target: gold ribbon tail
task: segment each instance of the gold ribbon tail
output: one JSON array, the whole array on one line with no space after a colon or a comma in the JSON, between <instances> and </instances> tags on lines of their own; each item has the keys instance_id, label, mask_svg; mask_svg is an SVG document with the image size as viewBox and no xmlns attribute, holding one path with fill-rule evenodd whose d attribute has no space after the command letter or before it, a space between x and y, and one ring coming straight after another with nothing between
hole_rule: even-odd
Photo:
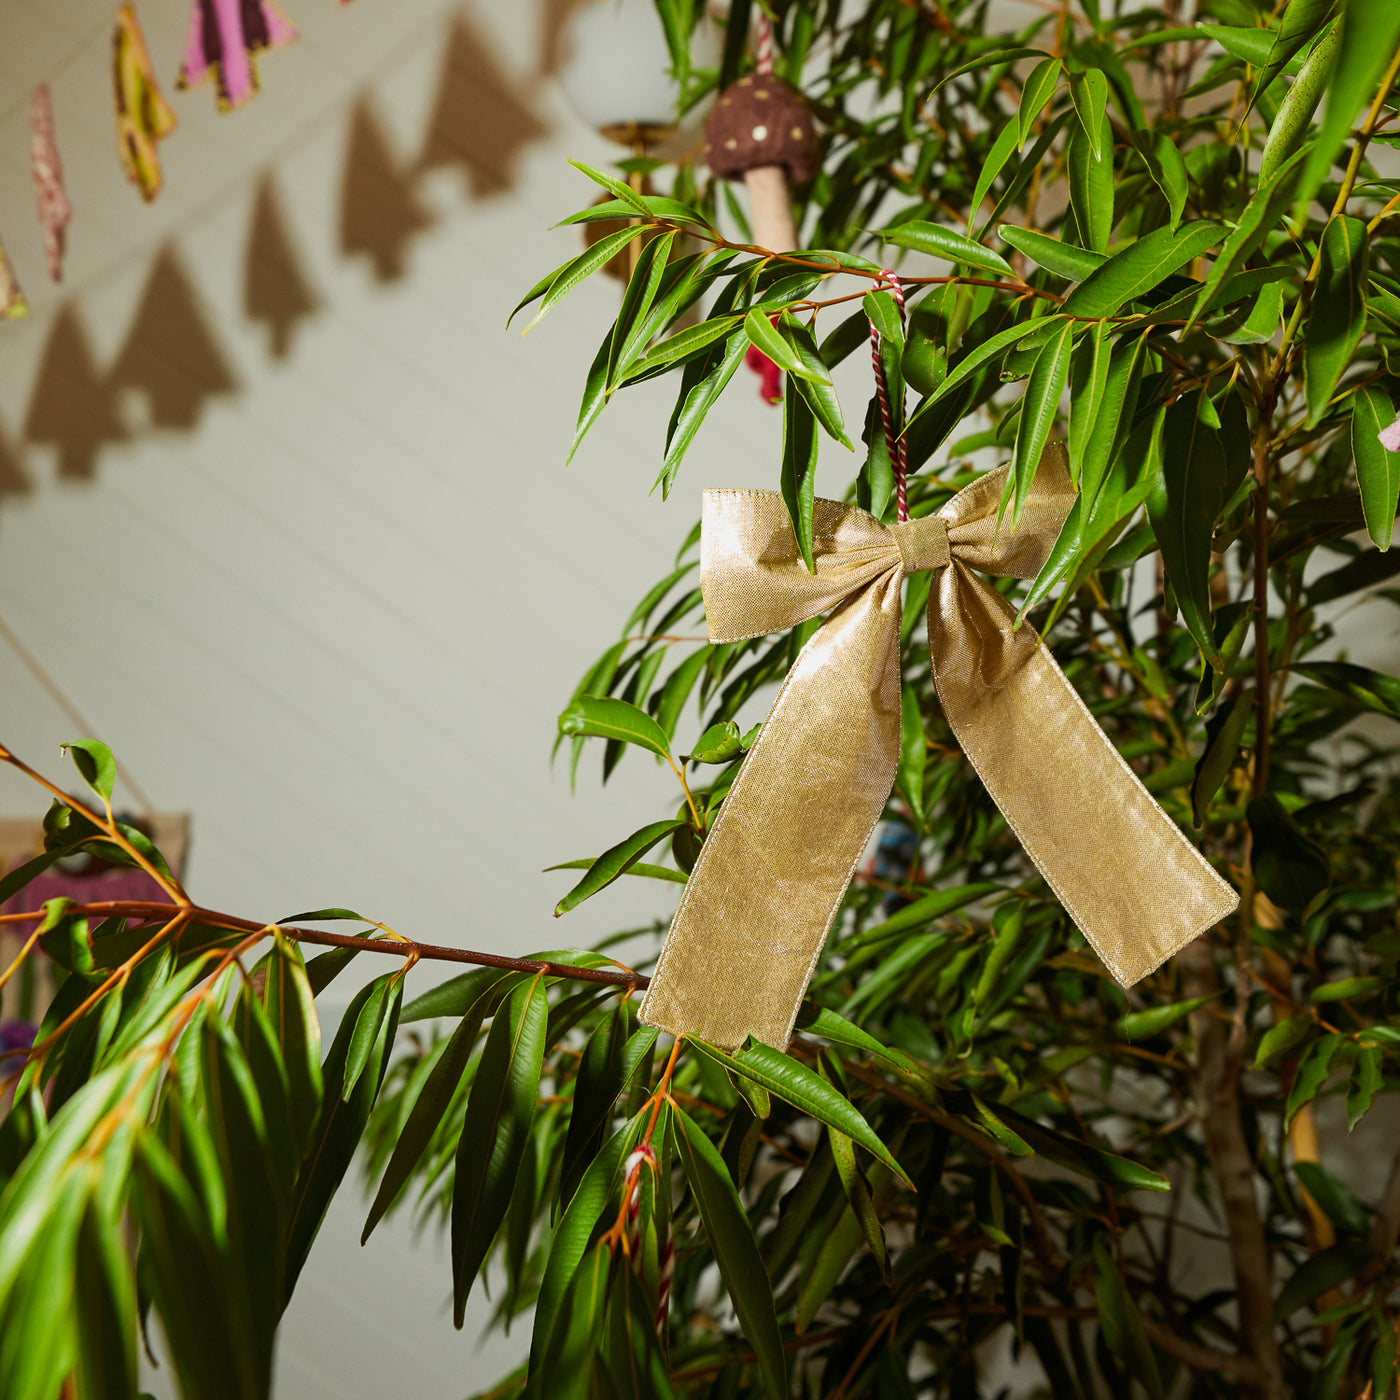
<instances>
[{"instance_id":1,"label":"gold ribbon tail","mask_svg":"<svg viewBox=\"0 0 1400 1400\"><path fill-rule=\"evenodd\" d=\"M1236 907L1239 897L1190 843L1129 768L1033 629L1026 624L1013 631L1015 612L1000 594L957 563L936 577L929 604L930 652L938 698L954 735L1029 856L1115 979L1126 987L1145 976Z\"/></svg>"}]
</instances>

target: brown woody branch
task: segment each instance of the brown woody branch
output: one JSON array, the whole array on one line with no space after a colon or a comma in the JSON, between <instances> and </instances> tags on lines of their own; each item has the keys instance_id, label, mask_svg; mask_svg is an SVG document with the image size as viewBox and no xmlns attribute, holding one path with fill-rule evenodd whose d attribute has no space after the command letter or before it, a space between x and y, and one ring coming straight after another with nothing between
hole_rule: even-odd
<instances>
[{"instance_id":1,"label":"brown woody branch","mask_svg":"<svg viewBox=\"0 0 1400 1400\"><path fill-rule=\"evenodd\" d=\"M479 951L430 944L399 938L348 935L246 919L194 906L149 901L123 900L94 902L69 907L68 915L109 917L126 916L152 922L169 920L180 913L199 923L236 932L254 933L266 930L270 936L275 930L300 943L398 955L423 960L482 966L615 986L632 991L648 988L649 977L618 965L618 970L586 968L544 960L515 958ZM0 915L0 924L39 921L45 917L45 910Z\"/></svg>"}]
</instances>

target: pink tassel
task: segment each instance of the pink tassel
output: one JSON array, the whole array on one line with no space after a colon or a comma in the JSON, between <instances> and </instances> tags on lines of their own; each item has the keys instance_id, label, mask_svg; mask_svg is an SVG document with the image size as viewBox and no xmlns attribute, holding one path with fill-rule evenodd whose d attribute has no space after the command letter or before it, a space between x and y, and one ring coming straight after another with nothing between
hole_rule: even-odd
<instances>
[{"instance_id":1,"label":"pink tassel","mask_svg":"<svg viewBox=\"0 0 1400 1400\"><path fill-rule=\"evenodd\" d=\"M65 231L73 213L64 186L61 160L57 147L50 94L47 85L41 83L34 90L31 106L31 166L35 186L38 218L42 231L49 273L53 281L61 282L65 243Z\"/></svg>"},{"instance_id":2,"label":"pink tassel","mask_svg":"<svg viewBox=\"0 0 1400 1400\"><path fill-rule=\"evenodd\" d=\"M176 84L182 89L197 87L214 74L220 111L234 110L255 95L259 86L254 54L263 49L284 47L297 39L295 28L272 0L194 0L184 56Z\"/></svg>"},{"instance_id":3,"label":"pink tassel","mask_svg":"<svg viewBox=\"0 0 1400 1400\"><path fill-rule=\"evenodd\" d=\"M755 346L750 346L746 352L745 361L746 366L760 377L759 395L765 402L775 405L782 401L782 371L770 358Z\"/></svg>"}]
</instances>

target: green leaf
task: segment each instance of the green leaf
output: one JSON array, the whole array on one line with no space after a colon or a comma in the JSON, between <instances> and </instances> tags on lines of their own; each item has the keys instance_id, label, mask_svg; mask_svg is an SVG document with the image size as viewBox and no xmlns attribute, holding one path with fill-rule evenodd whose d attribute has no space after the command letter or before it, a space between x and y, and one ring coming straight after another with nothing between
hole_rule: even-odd
<instances>
[{"instance_id":1,"label":"green leaf","mask_svg":"<svg viewBox=\"0 0 1400 1400\"><path fill-rule=\"evenodd\" d=\"M892 294L885 289L865 293L862 298L862 307L867 317L882 338L895 341L902 346L905 338L904 324Z\"/></svg>"},{"instance_id":2,"label":"green leaf","mask_svg":"<svg viewBox=\"0 0 1400 1400\"><path fill-rule=\"evenodd\" d=\"M1058 239L1038 231L1004 224L998 227L998 234L1007 244L1021 252L1052 273L1072 281L1083 281L1104 264L1106 258L1103 254L1062 242Z\"/></svg>"},{"instance_id":3,"label":"green leaf","mask_svg":"<svg viewBox=\"0 0 1400 1400\"><path fill-rule=\"evenodd\" d=\"M1254 67L1262 68L1267 64L1275 42L1273 33L1269 30L1255 27L1225 26L1198 22L1196 28L1218 43L1230 56Z\"/></svg>"},{"instance_id":4,"label":"green leaf","mask_svg":"<svg viewBox=\"0 0 1400 1400\"><path fill-rule=\"evenodd\" d=\"M927 751L927 744L919 698L913 686L906 684L902 687L901 718L901 750L897 778L897 785L916 821L922 826L925 821L923 805L923 790Z\"/></svg>"},{"instance_id":5,"label":"green leaf","mask_svg":"<svg viewBox=\"0 0 1400 1400\"><path fill-rule=\"evenodd\" d=\"M116 774L116 765L110 750L105 744L95 740L71 741L61 746L62 751L68 753L86 783L106 801L110 801Z\"/></svg>"},{"instance_id":6,"label":"green leaf","mask_svg":"<svg viewBox=\"0 0 1400 1400\"><path fill-rule=\"evenodd\" d=\"M912 929L916 929L981 898L985 895L1001 891L1003 887L995 882L976 882L939 891L923 896L898 911L885 921L867 930L854 942L864 949Z\"/></svg>"},{"instance_id":7,"label":"green leaf","mask_svg":"<svg viewBox=\"0 0 1400 1400\"><path fill-rule=\"evenodd\" d=\"M636 217L638 212L634 201L620 198L591 205L560 220L552 227L557 228L586 223ZM667 196L641 194L637 196L651 218L708 226L708 222L691 206Z\"/></svg>"},{"instance_id":8,"label":"green leaf","mask_svg":"<svg viewBox=\"0 0 1400 1400\"><path fill-rule=\"evenodd\" d=\"M1368 533L1378 550L1385 551L1390 547L1400 494L1400 453L1389 452L1379 441L1379 434L1396 420L1396 412L1388 392L1377 383L1358 388L1352 399L1351 443L1362 507Z\"/></svg>"},{"instance_id":9,"label":"green leaf","mask_svg":"<svg viewBox=\"0 0 1400 1400\"><path fill-rule=\"evenodd\" d=\"M902 1073L908 1073L913 1063L905 1052L889 1048L849 1020L826 1008L816 1008L807 1002L798 1016L797 1029L805 1034L817 1036L838 1045L864 1051Z\"/></svg>"},{"instance_id":10,"label":"green leaf","mask_svg":"<svg viewBox=\"0 0 1400 1400\"><path fill-rule=\"evenodd\" d=\"M1323 417L1343 371L1348 367L1366 327L1365 291L1368 272L1368 236L1364 220L1342 215L1329 220L1321 240L1319 273L1304 334L1304 374L1308 411L1307 427L1312 427Z\"/></svg>"},{"instance_id":11,"label":"green leaf","mask_svg":"<svg viewBox=\"0 0 1400 1400\"><path fill-rule=\"evenodd\" d=\"M1340 1035L1328 1033L1311 1043L1300 1057L1293 1083L1290 1089L1285 1109L1285 1128L1290 1127L1298 1112L1313 1101L1324 1085L1330 1073L1333 1056L1344 1040Z\"/></svg>"},{"instance_id":12,"label":"green leaf","mask_svg":"<svg viewBox=\"0 0 1400 1400\"><path fill-rule=\"evenodd\" d=\"M1091 142L1077 123L1071 130L1065 148L1065 155L1070 207L1079 241L1085 249L1104 255L1108 248L1113 228L1115 200L1112 127L1106 112L1101 115L1098 140Z\"/></svg>"},{"instance_id":13,"label":"green leaf","mask_svg":"<svg viewBox=\"0 0 1400 1400\"><path fill-rule=\"evenodd\" d=\"M1275 113L1260 160L1258 178L1260 182L1267 182L1290 156L1296 153L1310 132L1314 113L1330 82L1341 45L1342 25L1339 19L1309 56ZM1290 55L1286 54L1281 60L1276 59L1262 76L1256 90L1261 92L1271 80L1269 73L1281 67ZM1294 0L1285 13L1285 27L1294 10L1300 8L1299 0ZM1275 41L1275 53L1280 50L1282 37ZM1321 0L1321 4L1329 8L1334 0Z\"/></svg>"},{"instance_id":14,"label":"green leaf","mask_svg":"<svg viewBox=\"0 0 1400 1400\"><path fill-rule=\"evenodd\" d=\"M672 231L648 241L642 246L624 292L622 304L609 340L606 367L606 380L609 394L645 351L647 318L664 275L678 234Z\"/></svg>"},{"instance_id":15,"label":"green leaf","mask_svg":"<svg viewBox=\"0 0 1400 1400\"><path fill-rule=\"evenodd\" d=\"M669 1117L672 1145L690 1186L718 1267L745 1338L752 1347L769 1400L786 1400L789 1392L782 1341L771 1286L747 1214L720 1155L697 1124L677 1106Z\"/></svg>"},{"instance_id":16,"label":"green leaf","mask_svg":"<svg viewBox=\"0 0 1400 1400\"><path fill-rule=\"evenodd\" d=\"M781 322L784 335L806 369L806 374L794 377L797 387L826 433L849 450L855 450L846 433L838 396L827 376L828 372L810 329L789 313L782 313Z\"/></svg>"},{"instance_id":17,"label":"green leaf","mask_svg":"<svg viewBox=\"0 0 1400 1400\"><path fill-rule=\"evenodd\" d=\"M955 79L988 67L1004 65L1008 68L1015 62L1027 57L1044 58L1049 56L1041 49L1020 47L1006 49L996 48L962 64L943 76L933 87L929 94L930 98L942 87Z\"/></svg>"},{"instance_id":18,"label":"green leaf","mask_svg":"<svg viewBox=\"0 0 1400 1400\"><path fill-rule=\"evenodd\" d=\"M751 1041L747 1048L733 1055L692 1036L688 1042L696 1052L732 1071L745 1076L814 1119L845 1134L908 1184L913 1183L856 1107L829 1083L794 1059L758 1041Z\"/></svg>"},{"instance_id":19,"label":"green leaf","mask_svg":"<svg viewBox=\"0 0 1400 1400\"><path fill-rule=\"evenodd\" d=\"M638 372L643 373L685 358L731 334L744 318L736 314L716 317L681 331L655 344L638 363Z\"/></svg>"},{"instance_id":20,"label":"green leaf","mask_svg":"<svg viewBox=\"0 0 1400 1400\"><path fill-rule=\"evenodd\" d=\"M785 337L781 329L773 324L768 313L752 308L746 315L743 322L744 334L752 344L789 375L801 378L815 377L820 383L830 385L823 366L814 368L805 363Z\"/></svg>"},{"instance_id":21,"label":"green leaf","mask_svg":"<svg viewBox=\"0 0 1400 1400\"><path fill-rule=\"evenodd\" d=\"M1013 269L1000 255L973 240L942 226L918 220L912 220L882 230L876 235L883 241L958 264L963 264L1013 278Z\"/></svg>"},{"instance_id":22,"label":"green leaf","mask_svg":"<svg viewBox=\"0 0 1400 1400\"><path fill-rule=\"evenodd\" d=\"M1054 93L1063 66L1058 58L1045 58L1034 65L1024 83L1018 110L1018 149L1022 149L1031 134L1035 123Z\"/></svg>"},{"instance_id":23,"label":"green leaf","mask_svg":"<svg viewBox=\"0 0 1400 1400\"><path fill-rule=\"evenodd\" d=\"M470 1093L456 1158L451 1221L455 1326L463 1327L467 1297L506 1213L528 1137L538 1093L548 1009L544 980L538 977L516 988L494 1017Z\"/></svg>"},{"instance_id":24,"label":"green leaf","mask_svg":"<svg viewBox=\"0 0 1400 1400\"><path fill-rule=\"evenodd\" d=\"M667 882L683 884L687 883L687 877L684 872L668 867L642 862L638 862L631 865L622 873L628 876L660 880ZM592 868L596 858L581 858L564 862L544 868L544 873L560 870L586 870ZM687 825L683 822L677 826Z\"/></svg>"},{"instance_id":25,"label":"green leaf","mask_svg":"<svg viewBox=\"0 0 1400 1400\"><path fill-rule=\"evenodd\" d=\"M877 1206L873 1200L870 1188L857 1162L853 1142L844 1135L828 1128L828 1136L837 1170L851 1210L886 1282L890 1279L888 1249Z\"/></svg>"},{"instance_id":26,"label":"green leaf","mask_svg":"<svg viewBox=\"0 0 1400 1400\"><path fill-rule=\"evenodd\" d=\"M1340 7L1340 0L1289 0L1269 53L1267 62L1258 76L1255 91L1255 99L1281 73L1289 62Z\"/></svg>"},{"instance_id":27,"label":"green leaf","mask_svg":"<svg viewBox=\"0 0 1400 1400\"><path fill-rule=\"evenodd\" d=\"M668 431L665 457L655 484L661 486L664 497L668 496L681 462L705 418L743 360L749 344L748 338L741 328L725 342L723 351L712 364L704 357L687 368L687 372L698 365L701 371L692 381L684 381Z\"/></svg>"},{"instance_id":28,"label":"green leaf","mask_svg":"<svg viewBox=\"0 0 1400 1400\"><path fill-rule=\"evenodd\" d=\"M1179 222L1188 196L1189 176L1183 159L1171 137L1160 131L1155 130L1147 132L1134 132L1131 139L1148 170L1150 178L1157 185L1168 205L1170 216L1170 226L1175 227Z\"/></svg>"},{"instance_id":29,"label":"green leaf","mask_svg":"<svg viewBox=\"0 0 1400 1400\"><path fill-rule=\"evenodd\" d=\"M1285 160L1268 182L1260 182L1215 259L1197 296L1183 334L1199 324L1220 298L1221 292L1241 270L1245 262L1258 248L1268 234L1277 228L1292 196L1303 154L1299 152Z\"/></svg>"},{"instance_id":30,"label":"green leaf","mask_svg":"<svg viewBox=\"0 0 1400 1400\"><path fill-rule=\"evenodd\" d=\"M1344 10L1339 51L1327 87L1327 105L1298 190L1300 208L1317 191L1347 140L1359 112L1370 103L1377 84L1400 45L1400 8L1387 4L1369 3L1365 0L1348 0Z\"/></svg>"},{"instance_id":31,"label":"green leaf","mask_svg":"<svg viewBox=\"0 0 1400 1400\"><path fill-rule=\"evenodd\" d=\"M1312 1004L1322 1004L1371 996L1385 989L1389 985L1384 979L1374 976L1356 976L1323 983L1311 992L1309 999Z\"/></svg>"},{"instance_id":32,"label":"green leaf","mask_svg":"<svg viewBox=\"0 0 1400 1400\"><path fill-rule=\"evenodd\" d=\"M1020 941L1025 927L1025 904L1021 900L1001 905L993 917L993 939L972 994L972 1006L980 1009L997 990L1004 968Z\"/></svg>"},{"instance_id":33,"label":"green leaf","mask_svg":"<svg viewBox=\"0 0 1400 1400\"><path fill-rule=\"evenodd\" d=\"M347 1007L322 1070L325 1093L316 1125L305 1151L292 1200L287 1233L284 1298L289 1298L331 1201L353 1159L384 1076L397 1027L403 984L403 977L392 972L362 987ZM349 1043L365 1004L375 995L377 985L388 980L393 989L367 1064L356 1080L353 1093L342 1094Z\"/></svg>"},{"instance_id":34,"label":"green leaf","mask_svg":"<svg viewBox=\"0 0 1400 1400\"><path fill-rule=\"evenodd\" d=\"M465 1016L483 993L490 991L515 974L495 968L481 967L449 979L423 993L404 1007L401 1018L405 1024L440 1017L460 1018Z\"/></svg>"},{"instance_id":35,"label":"green leaf","mask_svg":"<svg viewBox=\"0 0 1400 1400\"><path fill-rule=\"evenodd\" d=\"M664 838L674 833L685 822L673 820L651 823L615 845L596 858L588 868L588 873L555 905L554 916L558 917L574 908L615 881L630 870L649 851Z\"/></svg>"},{"instance_id":36,"label":"green leaf","mask_svg":"<svg viewBox=\"0 0 1400 1400\"><path fill-rule=\"evenodd\" d=\"M1312 1255L1295 1271L1278 1295L1274 1308L1273 1321L1276 1326L1285 1321L1301 1307L1315 1298L1355 1278L1372 1257L1369 1248L1364 1241L1346 1240Z\"/></svg>"},{"instance_id":37,"label":"green leaf","mask_svg":"<svg viewBox=\"0 0 1400 1400\"><path fill-rule=\"evenodd\" d=\"M1400 720L1400 679L1355 664L1342 662L1317 662L1297 665L1292 668L1294 673L1344 695L1365 709Z\"/></svg>"},{"instance_id":38,"label":"green leaf","mask_svg":"<svg viewBox=\"0 0 1400 1400\"><path fill-rule=\"evenodd\" d=\"M1383 1087L1383 1052L1380 1046L1365 1046L1360 1049L1348 1083L1345 1100L1349 1134L1369 1110L1375 1096ZM1317 1191L1311 1191L1317 1197Z\"/></svg>"},{"instance_id":39,"label":"green leaf","mask_svg":"<svg viewBox=\"0 0 1400 1400\"><path fill-rule=\"evenodd\" d=\"M1340 1230L1358 1236L1368 1235L1371 1224L1370 1215L1347 1186L1338 1180L1316 1162L1296 1161L1293 1169L1304 1188Z\"/></svg>"},{"instance_id":40,"label":"green leaf","mask_svg":"<svg viewBox=\"0 0 1400 1400\"><path fill-rule=\"evenodd\" d=\"M1103 160L1104 150L1102 139L1109 84L1105 75L1099 68L1089 68L1070 75L1070 93L1081 131L1089 143L1095 161Z\"/></svg>"},{"instance_id":41,"label":"green leaf","mask_svg":"<svg viewBox=\"0 0 1400 1400\"><path fill-rule=\"evenodd\" d=\"M613 697L583 695L575 698L559 716L558 727L561 734L600 737L638 745L664 758L670 758L669 738L656 720L635 705Z\"/></svg>"},{"instance_id":42,"label":"green leaf","mask_svg":"<svg viewBox=\"0 0 1400 1400\"><path fill-rule=\"evenodd\" d=\"M540 306L535 315L522 333L526 333L542 320L556 304L647 229L638 223L601 238L584 252L560 269L543 295Z\"/></svg>"},{"instance_id":43,"label":"green leaf","mask_svg":"<svg viewBox=\"0 0 1400 1400\"><path fill-rule=\"evenodd\" d=\"M1020 323L1003 329L972 348L949 372L936 391L924 399L910 419L911 428L935 403L945 399L981 368L1011 346L1046 327L1047 321L1041 320L1033 323Z\"/></svg>"},{"instance_id":44,"label":"green leaf","mask_svg":"<svg viewBox=\"0 0 1400 1400\"><path fill-rule=\"evenodd\" d=\"M1012 522L1013 528L1018 524L1035 474L1055 423L1061 398L1068 382L1074 324L1066 321L1048 340L1038 354L1022 400L1022 409L1013 454L1010 481L1013 495Z\"/></svg>"},{"instance_id":45,"label":"green leaf","mask_svg":"<svg viewBox=\"0 0 1400 1400\"><path fill-rule=\"evenodd\" d=\"M636 213L648 218L650 212L641 194L622 181L582 162L570 158L568 163L613 195L619 201L629 206Z\"/></svg>"},{"instance_id":46,"label":"green leaf","mask_svg":"<svg viewBox=\"0 0 1400 1400\"><path fill-rule=\"evenodd\" d=\"M790 375L784 389L783 447L780 472L780 489L791 523L799 552L809 573L815 574L813 546L813 517L818 441L815 416L805 397L797 389L794 380Z\"/></svg>"},{"instance_id":47,"label":"green leaf","mask_svg":"<svg viewBox=\"0 0 1400 1400\"><path fill-rule=\"evenodd\" d=\"M1251 865L1260 886L1274 903L1283 909L1302 910L1331 883L1330 864L1325 850L1302 833L1275 796L1268 796L1249 802L1246 816L1253 836Z\"/></svg>"},{"instance_id":48,"label":"green leaf","mask_svg":"<svg viewBox=\"0 0 1400 1400\"><path fill-rule=\"evenodd\" d=\"M1244 689L1239 692L1229 706L1217 712L1207 728L1206 742L1197 764L1191 790L1193 821L1198 830L1204 825L1211 802L1234 765L1244 733L1253 710L1253 689Z\"/></svg>"},{"instance_id":49,"label":"green leaf","mask_svg":"<svg viewBox=\"0 0 1400 1400\"><path fill-rule=\"evenodd\" d=\"M1157 1035L1213 1000L1218 992L1188 999L1184 1001L1151 1008L1123 1016L1114 1025L1114 1033L1122 1038L1129 1040L1147 1038Z\"/></svg>"},{"instance_id":50,"label":"green leaf","mask_svg":"<svg viewBox=\"0 0 1400 1400\"><path fill-rule=\"evenodd\" d=\"M1164 568L1174 590L1182 618L1206 661L1218 669L1221 664L1213 633L1209 579L1212 531L1223 501L1227 464L1219 433L1201 420L1204 390L1199 390L1172 403L1166 413L1162 451L1162 476L1147 498L1147 511L1160 546Z\"/></svg>"},{"instance_id":51,"label":"green leaf","mask_svg":"<svg viewBox=\"0 0 1400 1400\"><path fill-rule=\"evenodd\" d=\"M1130 1373L1152 1400L1166 1400L1167 1394L1162 1382L1155 1355L1145 1335L1141 1315L1114 1260L1107 1234L1100 1234L1095 1241L1093 1253L1096 1276L1095 1295L1100 1326L1104 1342L1109 1350L1123 1361Z\"/></svg>"},{"instance_id":52,"label":"green leaf","mask_svg":"<svg viewBox=\"0 0 1400 1400\"><path fill-rule=\"evenodd\" d=\"M371 993L358 1011L347 1048L343 1074L343 1097L349 1099L380 1042L380 1033L392 1005L397 1006L402 991L401 982L391 983L387 978L380 978L371 984Z\"/></svg>"},{"instance_id":53,"label":"green leaf","mask_svg":"<svg viewBox=\"0 0 1400 1400\"><path fill-rule=\"evenodd\" d=\"M1012 116L1004 125L993 143L978 178L971 201L968 206L970 226L976 219L993 183L1017 148L1019 129L1016 117Z\"/></svg>"},{"instance_id":54,"label":"green leaf","mask_svg":"<svg viewBox=\"0 0 1400 1400\"><path fill-rule=\"evenodd\" d=\"M78 1357L83 1396L123 1398L136 1393L137 1381L135 1287L119 1220L109 1217L95 1200L85 1211L79 1235L73 1279L76 1296L76 1319L81 1335Z\"/></svg>"},{"instance_id":55,"label":"green leaf","mask_svg":"<svg viewBox=\"0 0 1400 1400\"><path fill-rule=\"evenodd\" d=\"M569 1287L583 1261L595 1230L604 1211L619 1186L623 1162L642 1132L644 1118L650 1118L650 1108L635 1116L622 1130L612 1136L589 1166L577 1190L571 1196L552 1237L537 1296L530 1349L530 1384L526 1393L536 1400L550 1400L543 1386L544 1364L552 1349L554 1337L561 1323L567 1326L567 1318L561 1316Z\"/></svg>"},{"instance_id":56,"label":"green leaf","mask_svg":"<svg viewBox=\"0 0 1400 1400\"><path fill-rule=\"evenodd\" d=\"M1194 221L1177 229L1159 228L1143 236L1110 258L1071 293L1063 308L1064 314L1086 318L1113 316L1127 303L1136 300L1219 243L1226 233L1221 225L1207 221Z\"/></svg>"},{"instance_id":57,"label":"green leaf","mask_svg":"<svg viewBox=\"0 0 1400 1400\"><path fill-rule=\"evenodd\" d=\"M1261 1038L1252 1067L1258 1069L1266 1067L1305 1036L1313 1028L1313 1018L1306 1013L1298 1013L1290 1016L1270 1027Z\"/></svg>"},{"instance_id":58,"label":"green leaf","mask_svg":"<svg viewBox=\"0 0 1400 1400\"><path fill-rule=\"evenodd\" d=\"M362 1231L361 1244L365 1242L376 1226L397 1199L438 1128L461 1083L494 992L502 981L528 978L528 974L504 974L491 981L484 979L478 982L479 993L444 1046L417 1095L401 1130Z\"/></svg>"},{"instance_id":59,"label":"green leaf","mask_svg":"<svg viewBox=\"0 0 1400 1400\"><path fill-rule=\"evenodd\" d=\"M990 1133L1015 1156L1033 1153L1118 1190L1148 1190L1163 1192L1172 1189L1166 1178L1128 1158L1056 1131L1003 1104L997 1104L995 1110L968 1094L972 1111L965 1115ZM952 1108L956 1100L945 1094L945 1100Z\"/></svg>"},{"instance_id":60,"label":"green leaf","mask_svg":"<svg viewBox=\"0 0 1400 1400\"><path fill-rule=\"evenodd\" d=\"M799 1331L805 1331L829 1297L864 1241L863 1227L848 1204L841 1211L832 1228L821 1241L819 1249L804 1269L797 1298L795 1322Z\"/></svg>"},{"instance_id":61,"label":"green leaf","mask_svg":"<svg viewBox=\"0 0 1400 1400\"><path fill-rule=\"evenodd\" d=\"M721 764L729 762L743 752L742 738L737 724L730 719L708 727L697 741L693 752L683 756L683 760L710 764Z\"/></svg>"},{"instance_id":62,"label":"green leaf","mask_svg":"<svg viewBox=\"0 0 1400 1400\"><path fill-rule=\"evenodd\" d=\"M1081 483L1084 458L1093 429L1105 402L1113 351L1109 321L1095 323L1088 335L1082 338L1071 364L1068 453L1071 478L1077 486Z\"/></svg>"},{"instance_id":63,"label":"green leaf","mask_svg":"<svg viewBox=\"0 0 1400 1400\"><path fill-rule=\"evenodd\" d=\"M566 1205L592 1160L600 1150L614 1103L639 1071L658 1034L654 1028L642 1027L629 1039L627 1035L628 1020L620 1002L618 1010L601 1022L586 1042L575 1080L569 1126L563 1153L558 1199Z\"/></svg>"}]
</instances>

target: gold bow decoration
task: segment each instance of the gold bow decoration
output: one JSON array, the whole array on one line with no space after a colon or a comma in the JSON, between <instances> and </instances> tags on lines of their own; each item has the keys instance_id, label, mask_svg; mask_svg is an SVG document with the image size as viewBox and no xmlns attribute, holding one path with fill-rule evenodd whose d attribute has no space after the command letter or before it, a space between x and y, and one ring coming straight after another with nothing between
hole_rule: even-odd
<instances>
[{"instance_id":1,"label":"gold bow decoration","mask_svg":"<svg viewBox=\"0 0 1400 1400\"><path fill-rule=\"evenodd\" d=\"M814 575L804 567L782 497L769 491L707 490L702 513L701 584L711 642L737 641L783 630L830 611L791 669L700 853L662 951L640 1015L647 1024L735 1049L749 1036L784 1048L827 933L895 782L901 742L901 581L913 571L936 570L928 605L928 637L934 682L946 719L968 758L1027 852L1113 976L1125 986L1142 978L1237 906L1237 893L1209 865L1128 768L1032 627L1015 627L1015 610L973 571L1028 579L1040 572L1075 498L1063 444L1051 443L1044 454L1016 529L997 521L1008 467L984 474L931 516L887 526L854 505L817 499L814 509Z\"/></svg>"}]
</instances>

